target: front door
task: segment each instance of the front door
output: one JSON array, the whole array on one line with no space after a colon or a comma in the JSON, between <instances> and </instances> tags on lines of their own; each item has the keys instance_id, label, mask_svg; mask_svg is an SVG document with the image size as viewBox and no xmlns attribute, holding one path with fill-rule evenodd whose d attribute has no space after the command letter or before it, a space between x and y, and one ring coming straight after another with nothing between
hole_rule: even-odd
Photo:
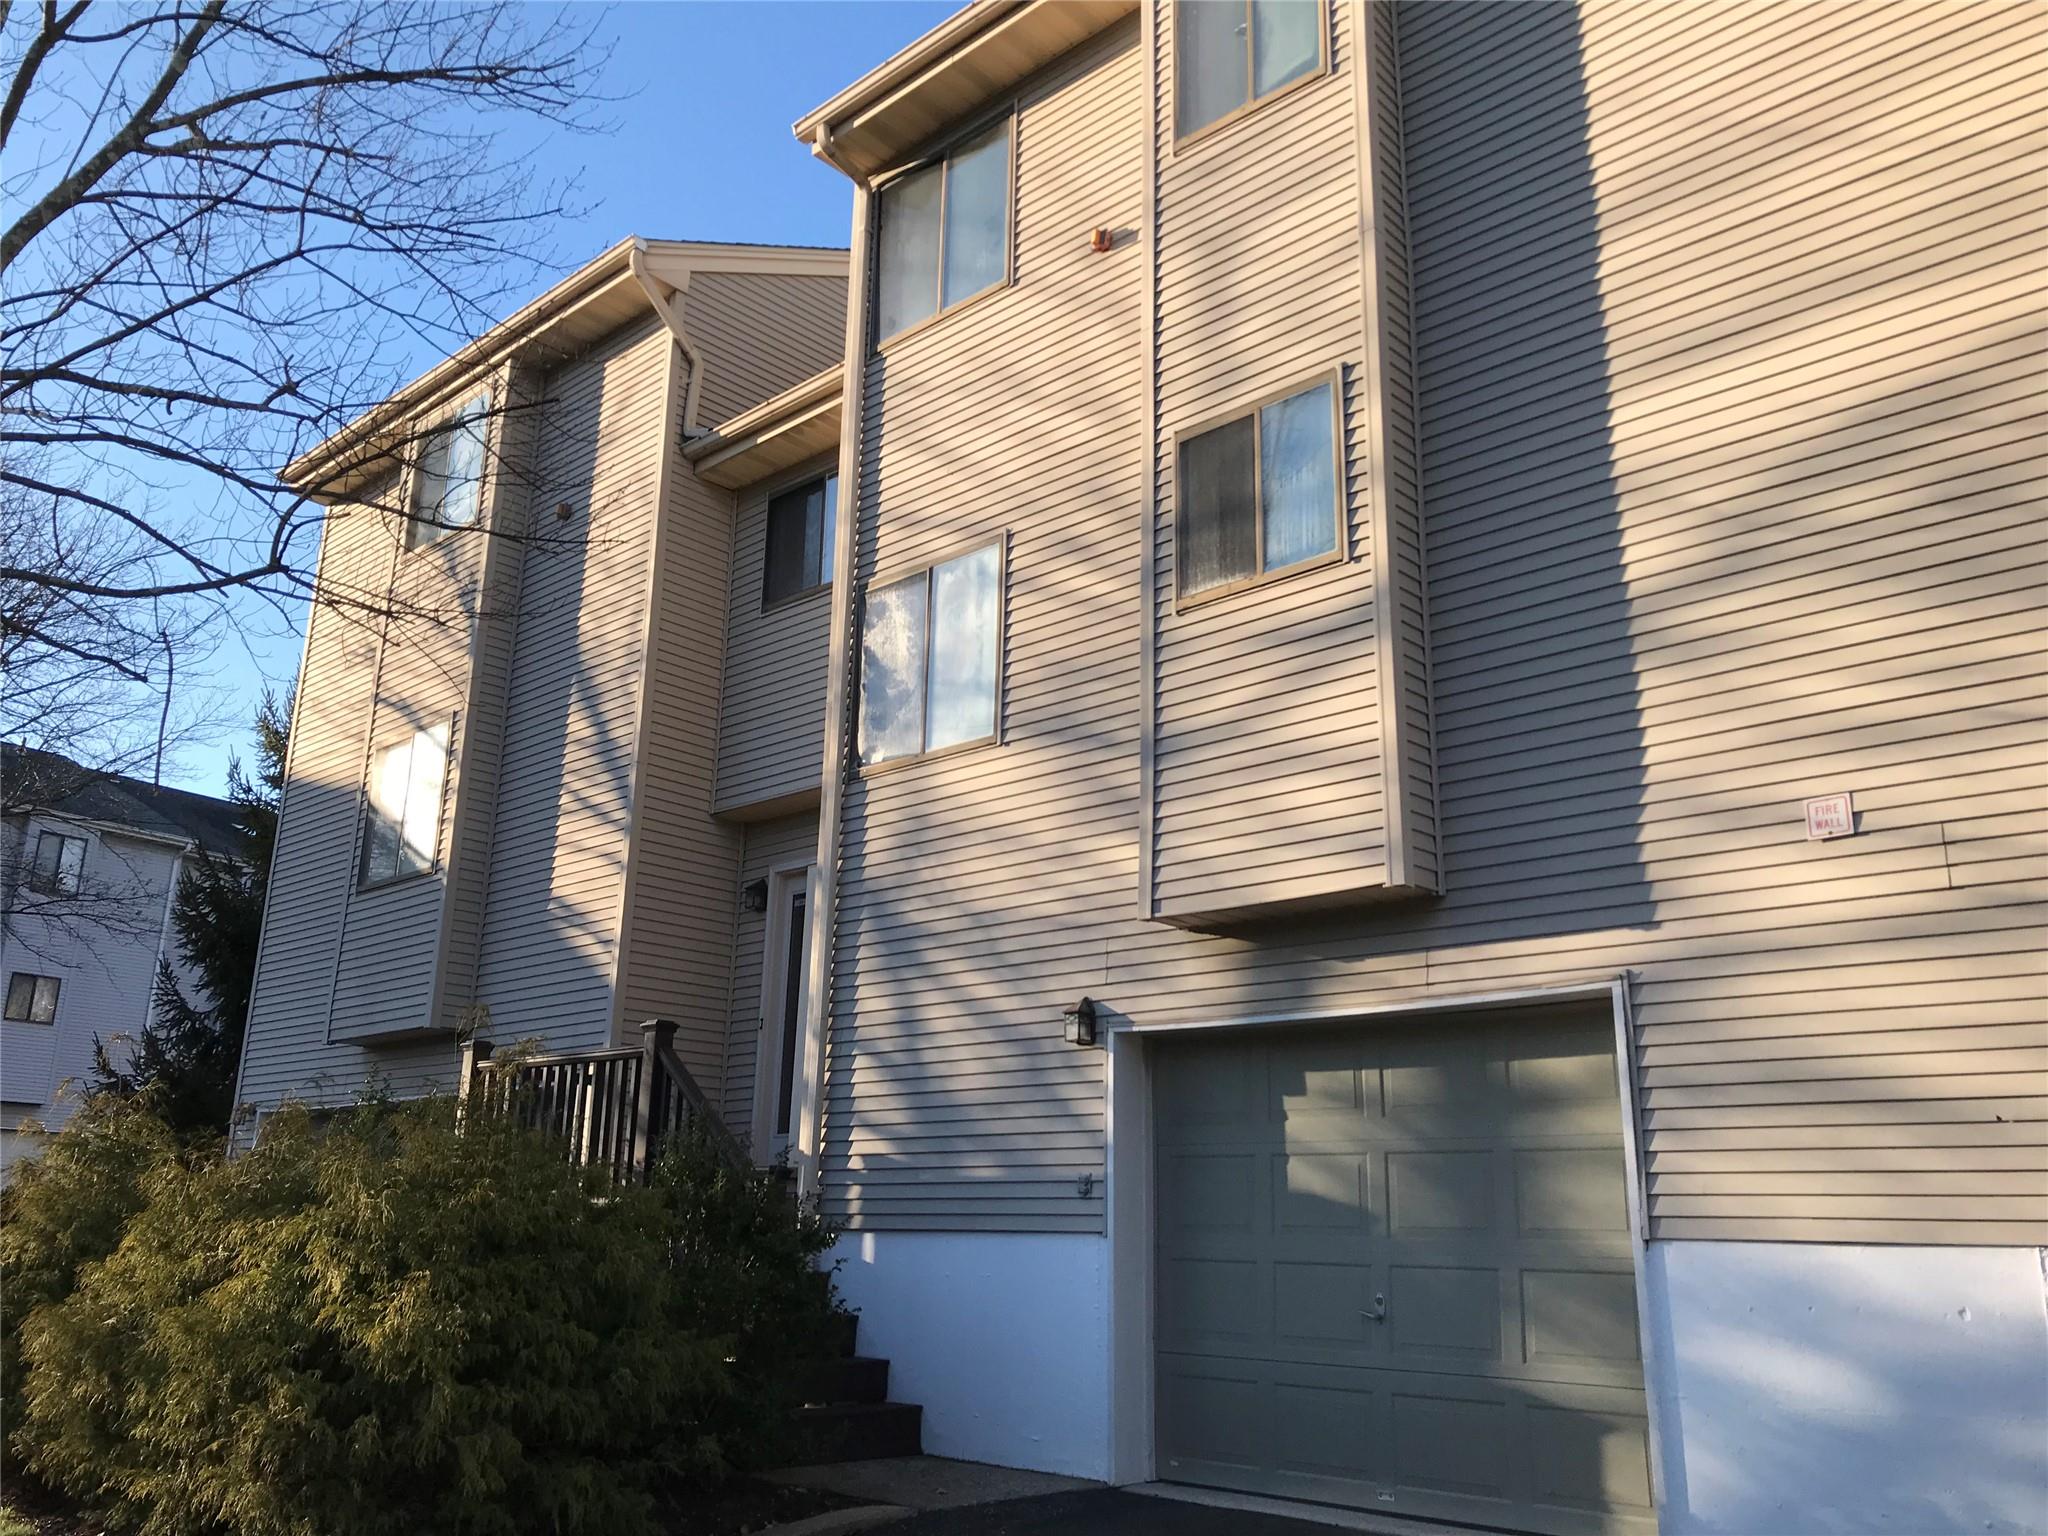
<instances>
[{"instance_id":1,"label":"front door","mask_svg":"<svg viewBox=\"0 0 2048 1536\"><path fill-rule=\"evenodd\" d=\"M1172 1480L1541 1533L1649 1532L1653 1515L1612 1025L1603 1013L1521 1010L1474 1021L1250 1032L1165 1044L1155 1074L1157 1473Z\"/></svg>"},{"instance_id":2,"label":"front door","mask_svg":"<svg viewBox=\"0 0 2048 1536\"><path fill-rule=\"evenodd\" d=\"M808 878L799 872L771 880L770 952L764 1000L764 1024L760 1062L764 1072L764 1092L756 1104L766 1135L755 1138L757 1147L768 1162L787 1157L791 1141L798 1057L804 1029L804 984Z\"/></svg>"}]
</instances>

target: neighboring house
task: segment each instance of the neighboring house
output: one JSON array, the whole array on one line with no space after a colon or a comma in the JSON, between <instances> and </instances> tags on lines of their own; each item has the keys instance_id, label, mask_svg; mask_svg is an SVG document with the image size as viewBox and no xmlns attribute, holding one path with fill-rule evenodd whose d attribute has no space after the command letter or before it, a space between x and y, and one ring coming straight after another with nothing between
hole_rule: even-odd
<instances>
[{"instance_id":1,"label":"neighboring house","mask_svg":"<svg viewBox=\"0 0 2048 1536\"><path fill-rule=\"evenodd\" d=\"M0 1169L36 1149L44 1133L62 1129L93 1073L96 1038L121 1062L147 1023L159 958L176 954L169 913L183 860L197 848L231 854L240 841L238 808L224 800L92 770L50 753L0 745L0 771L11 810L0 821L0 978L4 978L4 1022L0 1022Z\"/></svg>"},{"instance_id":2,"label":"neighboring house","mask_svg":"<svg viewBox=\"0 0 2048 1536\"><path fill-rule=\"evenodd\" d=\"M763 500L734 462L699 464L720 442L703 424L751 412L843 356L846 254L840 250L623 241L288 471L332 508L320 557L323 584L362 603L317 608L307 638L238 1100L262 1111L291 1096L317 1106L346 1104L372 1084L400 1094L454 1086L457 1031L581 1051L637 1040L640 1020L675 1019L677 1052L743 1131L759 1015L761 946L778 913L739 911L742 871L758 871L787 905L786 861L815 848L827 606L799 514L793 568L762 598ZM766 670L769 683L721 724L721 680ZM804 450L822 471L837 447L836 393L818 447ZM812 474L803 461L774 461L772 489Z\"/></svg>"},{"instance_id":3,"label":"neighboring house","mask_svg":"<svg viewBox=\"0 0 2048 1536\"><path fill-rule=\"evenodd\" d=\"M2048 782L2044 784L2040 199L2048 152L2037 78L2048 13L2022 4L1956 8L994 0L966 9L796 125L855 185L851 273L800 348L779 344L793 309L640 298L601 261L393 403L359 439L456 409L487 373L540 407L537 468L484 494L485 522L597 514L616 537L525 560L437 668L373 628L314 620L242 1094L252 1103L453 1081L458 1024L486 1004L491 1038L595 1050L655 1014L678 1020L691 1069L764 1161L784 1150L843 1235L839 1279L935 1452L1128 1482L1166 1481L1537 1532L2033 1529L2048 1497ZM417 581L389 517L337 523L323 558ZM458 533L428 563L475 592L522 546ZM412 883L364 881L363 835L411 870ZM424 731L432 773L378 767ZM426 784L439 817L413 821L400 782Z\"/></svg>"}]
</instances>

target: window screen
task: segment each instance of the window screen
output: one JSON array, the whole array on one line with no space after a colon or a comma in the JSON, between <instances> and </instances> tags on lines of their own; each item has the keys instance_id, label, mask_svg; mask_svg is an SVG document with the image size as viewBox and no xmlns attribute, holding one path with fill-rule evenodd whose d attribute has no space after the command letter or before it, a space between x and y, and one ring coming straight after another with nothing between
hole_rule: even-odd
<instances>
[{"instance_id":1,"label":"window screen","mask_svg":"<svg viewBox=\"0 0 2048 1536\"><path fill-rule=\"evenodd\" d=\"M8 979L4 1014L6 1021L53 1024L61 987L61 980L55 977L15 971Z\"/></svg>"},{"instance_id":2,"label":"window screen","mask_svg":"<svg viewBox=\"0 0 2048 1536\"><path fill-rule=\"evenodd\" d=\"M836 519L837 481L835 473L772 496L768 504L763 602L772 603L830 583L832 573Z\"/></svg>"},{"instance_id":3,"label":"window screen","mask_svg":"<svg viewBox=\"0 0 2048 1536\"><path fill-rule=\"evenodd\" d=\"M1333 553L1338 547L1338 487L1332 385L1324 383L1182 440L1179 457L1177 560L1179 589L1184 596L1223 587Z\"/></svg>"},{"instance_id":4,"label":"window screen","mask_svg":"<svg viewBox=\"0 0 2048 1536\"><path fill-rule=\"evenodd\" d=\"M1180 0L1175 9L1176 47L1176 127L1185 136L1322 67L1323 0Z\"/></svg>"},{"instance_id":5,"label":"window screen","mask_svg":"<svg viewBox=\"0 0 2048 1536\"><path fill-rule=\"evenodd\" d=\"M480 512L488 419L488 396L473 401L452 421L429 435L421 449L413 480L412 515L407 526L407 548L418 548L435 542L453 531L474 525Z\"/></svg>"},{"instance_id":6,"label":"window screen","mask_svg":"<svg viewBox=\"0 0 2048 1536\"><path fill-rule=\"evenodd\" d=\"M882 341L944 309L1004 282L1008 269L1011 122L1006 118L949 151L941 160L892 181L878 196L876 339Z\"/></svg>"},{"instance_id":7,"label":"window screen","mask_svg":"<svg viewBox=\"0 0 2048 1536\"><path fill-rule=\"evenodd\" d=\"M448 731L444 725L415 732L409 739L389 745L373 753L365 809L360 884L372 885L427 871L435 866L448 746Z\"/></svg>"},{"instance_id":8,"label":"window screen","mask_svg":"<svg viewBox=\"0 0 2048 1536\"><path fill-rule=\"evenodd\" d=\"M999 544L991 544L869 592L863 615L860 738L861 761L872 764L989 738L996 734L1002 564Z\"/></svg>"},{"instance_id":9,"label":"window screen","mask_svg":"<svg viewBox=\"0 0 2048 1536\"><path fill-rule=\"evenodd\" d=\"M80 890L87 845L85 837L46 832L40 832L30 878L31 889L45 894L64 895L76 894Z\"/></svg>"}]
</instances>

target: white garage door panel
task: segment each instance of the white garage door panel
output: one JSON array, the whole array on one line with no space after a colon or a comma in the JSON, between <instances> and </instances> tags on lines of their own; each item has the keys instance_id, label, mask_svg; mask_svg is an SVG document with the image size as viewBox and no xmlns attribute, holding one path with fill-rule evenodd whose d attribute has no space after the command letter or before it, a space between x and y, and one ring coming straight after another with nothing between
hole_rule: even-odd
<instances>
[{"instance_id":1,"label":"white garage door panel","mask_svg":"<svg viewBox=\"0 0 2048 1536\"><path fill-rule=\"evenodd\" d=\"M1161 1475L1174 1479L1548 1532L1637 1531L1651 1528L1647 1443L1611 1029L1605 1017L1526 1012L1473 1022L1275 1033L1174 1044L1161 1050L1156 1081L1158 1427Z\"/></svg>"}]
</instances>

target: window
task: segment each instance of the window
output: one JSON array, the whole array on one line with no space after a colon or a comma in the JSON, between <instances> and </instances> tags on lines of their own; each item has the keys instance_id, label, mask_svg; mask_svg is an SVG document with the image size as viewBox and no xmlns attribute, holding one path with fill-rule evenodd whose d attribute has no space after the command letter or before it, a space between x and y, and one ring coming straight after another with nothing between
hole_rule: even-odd
<instances>
[{"instance_id":1,"label":"window","mask_svg":"<svg viewBox=\"0 0 2048 1536\"><path fill-rule=\"evenodd\" d=\"M1244 416L1182 439L1179 451L1177 566L1180 594L1187 595L1231 586L1337 551L1339 522L1333 383L1328 381L1265 405Z\"/></svg>"},{"instance_id":2,"label":"window","mask_svg":"<svg viewBox=\"0 0 2048 1536\"><path fill-rule=\"evenodd\" d=\"M1324 16L1323 0L1179 0L1176 9L1176 130L1184 137L1323 68Z\"/></svg>"},{"instance_id":3,"label":"window","mask_svg":"<svg viewBox=\"0 0 2048 1536\"><path fill-rule=\"evenodd\" d=\"M448 729L443 725L415 732L409 739L381 748L373 755L364 814L360 884L367 887L427 871L435 865L448 745Z\"/></svg>"},{"instance_id":4,"label":"window","mask_svg":"<svg viewBox=\"0 0 2048 1536\"><path fill-rule=\"evenodd\" d=\"M87 843L86 838L44 831L40 833L29 881L31 889L49 895L72 895L80 890Z\"/></svg>"},{"instance_id":5,"label":"window","mask_svg":"<svg viewBox=\"0 0 2048 1536\"><path fill-rule=\"evenodd\" d=\"M428 546L455 530L472 526L479 516L488 424L488 395L470 402L453 420L428 435L414 474L405 543L408 550Z\"/></svg>"},{"instance_id":6,"label":"window","mask_svg":"<svg viewBox=\"0 0 2048 1536\"><path fill-rule=\"evenodd\" d=\"M1003 283L1008 276L1011 119L1006 117L935 161L893 181L878 194L879 218L876 339L878 343L943 310Z\"/></svg>"},{"instance_id":7,"label":"window","mask_svg":"<svg viewBox=\"0 0 2048 1536\"><path fill-rule=\"evenodd\" d=\"M995 734L1002 562L1000 544L992 544L869 591L863 614L860 733L860 761L874 764L992 738Z\"/></svg>"},{"instance_id":8,"label":"window","mask_svg":"<svg viewBox=\"0 0 2048 1536\"><path fill-rule=\"evenodd\" d=\"M7 1021L49 1024L54 1022L61 985L60 978L15 971L8 978L4 1015Z\"/></svg>"},{"instance_id":9,"label":"window","mask_svg":"<svg viewBox=\"0 0 2048 1536\"><path fill-rule=\"evenodd\" d=\"M835 541L837 473L776 494L768 503L763 602L765 606L820 587L831 581Z\"/></svg>"}]
</instances>

